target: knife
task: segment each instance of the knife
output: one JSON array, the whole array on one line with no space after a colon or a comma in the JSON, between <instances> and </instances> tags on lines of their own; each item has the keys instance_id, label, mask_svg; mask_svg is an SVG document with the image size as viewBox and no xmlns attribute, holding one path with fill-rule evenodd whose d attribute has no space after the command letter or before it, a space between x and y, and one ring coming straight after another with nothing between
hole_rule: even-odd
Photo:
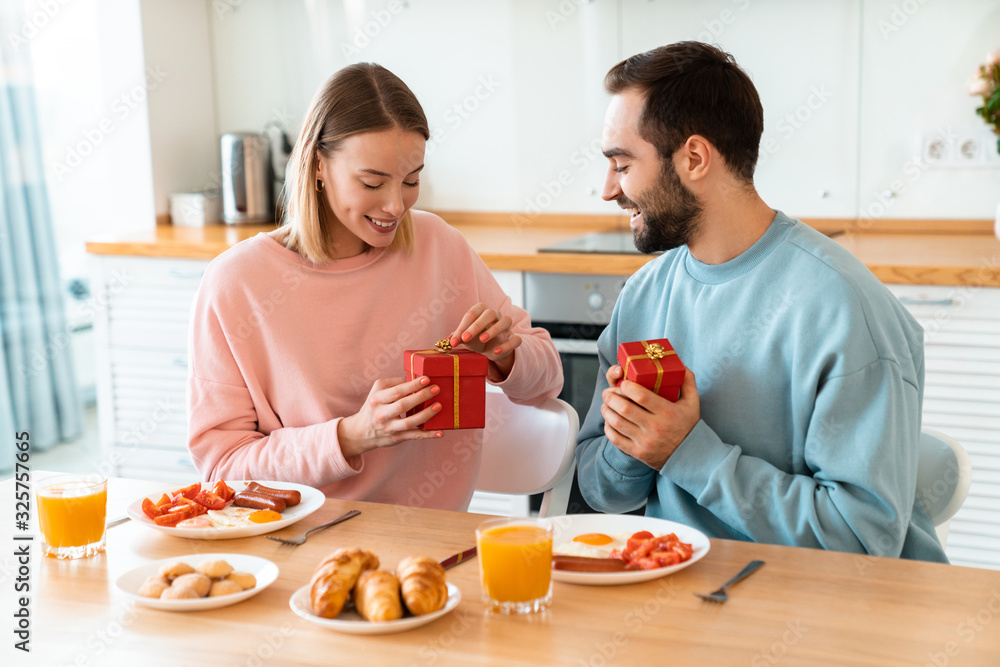
<instances>
[{"instance_id":1,"label":"knife","mask_svg":"<svg viewBox=\"0 0 1000 667\"><path fill-rule=\"evenodd\" d=\"M476 556L477 552L477 547L473 547L460 553L457 553L441 561L440 564L444 569L448 569Z\"/></svg>"}]
</instances>

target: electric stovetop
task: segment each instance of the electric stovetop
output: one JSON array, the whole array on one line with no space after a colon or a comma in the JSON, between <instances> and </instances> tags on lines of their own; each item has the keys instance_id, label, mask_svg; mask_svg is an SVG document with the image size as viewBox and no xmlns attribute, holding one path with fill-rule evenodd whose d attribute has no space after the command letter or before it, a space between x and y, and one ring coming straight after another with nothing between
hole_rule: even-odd
<instances>
[{"instance_id":1,"label":"electric stovetop","mask_svg":"<svg viewBox=\"0 0 1000 667\"><path fill-rule=\"evenodd\" d=\"M592 232L541 248L539 248L539 252L565 253L596 253L619 254L642 254L635 248L632 231L607 231L603 232Z\"/></svg>"}]
</instances>

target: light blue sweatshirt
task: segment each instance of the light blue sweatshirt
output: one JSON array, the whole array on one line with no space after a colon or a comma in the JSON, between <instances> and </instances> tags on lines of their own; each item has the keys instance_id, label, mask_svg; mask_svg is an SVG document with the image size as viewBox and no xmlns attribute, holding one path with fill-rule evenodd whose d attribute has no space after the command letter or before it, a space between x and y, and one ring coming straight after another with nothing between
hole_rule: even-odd
<instances>
[{"instance_id":1,"label":"light blue sweatshirt","mask_svg":"<svg viewBox=\"0 0 1000 667\"><path fill-rule=\"evenodd\" d=\"M687 524L713 537L948 562L915 488L924 376L923 330L887 289L849 252L810 227L779 212L765 234L741 256L717 266L700 263L684 246L665 253L629 278L598 344L601 367L593 403L581 429L577 449L580 487L585 500L598 511L624 513L647 501L646 514ZM659 472L622 452L606 439L600 410L607 368L614 363L619 342L667 337L685 364L695 373L702 418Z\"/></svg>"}]
</instances>

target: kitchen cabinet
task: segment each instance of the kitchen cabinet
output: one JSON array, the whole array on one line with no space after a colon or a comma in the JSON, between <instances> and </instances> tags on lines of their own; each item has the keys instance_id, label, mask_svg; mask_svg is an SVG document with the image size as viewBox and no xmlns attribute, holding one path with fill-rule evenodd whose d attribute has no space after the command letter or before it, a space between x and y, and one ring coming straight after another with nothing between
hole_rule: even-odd
<instances>
[{"instance_id":1,"label":"kitchen cabinet","mask_svg":"<svg viewBox=\"0 0 1000 667\"><path fill-rule=\"evenodd\" d=\"M1000 292L999 288L889 285L890 289L906 306L925 329L925 392L923 410L923 425L943 432L957 439L968 452L972 465L972 481L968 499L951 521L946 553L954 564L1000 569Z\"/></svg>"},{"instance_id":2,"label":"kitchen cabinet","mask_svg":"<svg viewBox=\"0 0 1000 667\"><path fill-rule=\"evenodd\" d=\"M797 217L854 217L857 209L857 155L859 43L859 0L825 3L782 2L765 7L745 0L716 0L695 3L678 0L621 0L622 51L626 56L676 41L694 39L713 44L736 56L737 61L753 80L763 106L764 124L755 182L763 198L784 211L794 211Z\"/></svg>"}]
</instances>

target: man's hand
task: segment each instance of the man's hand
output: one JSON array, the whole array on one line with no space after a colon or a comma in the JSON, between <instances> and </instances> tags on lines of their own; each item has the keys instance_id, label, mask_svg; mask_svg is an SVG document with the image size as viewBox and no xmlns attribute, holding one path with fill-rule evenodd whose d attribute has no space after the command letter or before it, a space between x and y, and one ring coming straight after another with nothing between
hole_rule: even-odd
<instances>
[{"instance_id":1,"label":"man's hand","mask_svg":"<svg viewBox=\"0 0 1000 667\"><path fill-rule=\"evenodd\" d=\"M605 421L605 434L611 443L627 454L641 461L658 472L700 419L700 404L694 375L690 368L686 370L679 399L675 404L636 383L626 380L617 388L615 384L622 375L621 366L615 365L608 369L606 377L610 386L603 391L601 413Z\"/></svg>"}]
</instances>

